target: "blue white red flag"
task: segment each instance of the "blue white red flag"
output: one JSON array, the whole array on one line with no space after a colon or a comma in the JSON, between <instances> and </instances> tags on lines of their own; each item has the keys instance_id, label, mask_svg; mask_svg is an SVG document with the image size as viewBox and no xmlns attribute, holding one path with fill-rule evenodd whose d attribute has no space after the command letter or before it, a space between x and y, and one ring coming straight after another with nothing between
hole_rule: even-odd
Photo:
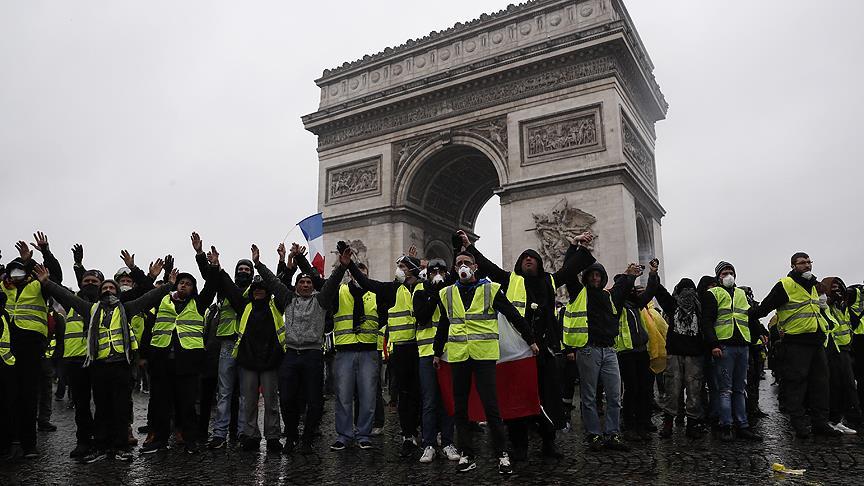
<instances>
[{"instance_id":1,"label":"blue white red flag","mask_svg":"<svg viewBox=\"0 0 864 486\"><path fill-rule=\"evenodd\" d=\"M322 213L317 213L302 220L298 224L308 244L309 255L309 259L312 266L317 269L320 275L324 276L325 258L323 236L323 220Z\"/></svg>"}]
</instances>

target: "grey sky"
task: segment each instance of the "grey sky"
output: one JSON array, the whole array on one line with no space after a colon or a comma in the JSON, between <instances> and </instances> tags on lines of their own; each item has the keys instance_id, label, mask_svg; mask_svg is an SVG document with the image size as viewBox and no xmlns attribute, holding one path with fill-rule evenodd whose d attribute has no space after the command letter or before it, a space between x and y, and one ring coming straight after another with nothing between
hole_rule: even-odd
<instances>
[{"instance_id":1,"label":"grey sky","mask_svg":"<svg viewBox=\"0 0 864 486\"><path fill-rule=\"evenodd\" d=\"M39 229L47 233L72 286L70 245L85 243L87 265L112 273L120 266L121 247L137 253L139 265L171 251L182 268L193 269L188 235L194 229L220 249L226 267L247 254L250 242L258 242L268 262L275 261L274 248L296 222L317 210L317 161L315 137L303 129L299 116L316 111L319 92L313 81L323 70L506 6L506 2L489 0L420 2L150 1L5 1L0 4L0 150L5 214L1 245L4 262L16 256L13 243ZM863 2L631 0L626 4L655 64L657 78L670 104L668 119L658 123L656 157L661 201L669 215L663 220L666 273L670 286L681 277L711 273L719 258L735 263L740 282L753 285L759 299L788 268L788 257L799 248L811 253L818 276L838 274L850 283L864 280L864 267L860 263L863 173L859 145L864 98L860 89ZM485 211L479 229L484 250L498 247L494 209Z\"/></svg>"}]
</instances>

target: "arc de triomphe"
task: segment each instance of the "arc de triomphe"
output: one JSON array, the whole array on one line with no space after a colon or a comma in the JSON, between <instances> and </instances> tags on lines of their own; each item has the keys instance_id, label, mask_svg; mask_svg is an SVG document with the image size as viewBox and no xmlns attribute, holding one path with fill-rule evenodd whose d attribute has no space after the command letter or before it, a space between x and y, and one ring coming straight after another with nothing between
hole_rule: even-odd
<instances>
[{"instance_id":1,"label":"arc de triomphe","mask_svg":"<svg viewBox=\"0 0 864 486\"><path fill-rule=\"evenodd\" d=\"M614 273L631 261L646 261L653 255L663 258L660 220L664 214L658 198L654 156L655 122L664 118L668 106L653 76L653 65L623 4L617 0L535 0L444 30L324 72L316 82L321 90L319 110L302 118L306 128L318 136L319 168L319 208L324 212L326 248L334 248L337 238L351 241L376 278L390 278L396 258L414 244L425 256L451 258L450 234L457 228L473 229L479 211L494 194L500 195L504 266L509 266L524 248L534 247L556 266L566 248L566 237L589 227L598 235L594 255Z\"/></svg>"}]
</instances>

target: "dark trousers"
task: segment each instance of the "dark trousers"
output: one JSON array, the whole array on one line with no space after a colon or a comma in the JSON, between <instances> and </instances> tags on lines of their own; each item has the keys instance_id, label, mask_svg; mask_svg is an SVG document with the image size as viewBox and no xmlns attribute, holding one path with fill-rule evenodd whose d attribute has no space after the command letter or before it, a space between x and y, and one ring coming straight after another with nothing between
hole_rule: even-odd
<instances>
[{"instance_id":1,"label":"dark trousers","mask_svg":"<svg viewBox=\"0 0 864 486\"><path fill-rule=\"evenodd\" d=\"M579 380L579 374L577 362L575 360L571 361L566 359L566 356L558 356L558 367L560 380L562 403L563 407L562 411L564 415L565 422L569 424L572 419L572 412L574 409L574 395L577 388L577 383Z\"/></svg>"},{"instance_id":2,"label":"dark trousers","mask_svg":"<svg viewBox=\"0 0 864 486\"><path fill-rule=\"evenodd\" d=\"M200 378L200 386L199 407L197 436L204 438L208 437L209 425L213 406L215 402L215 398L218 387L218 376L209 376Z\"/></svg>"},{"instance_id":3,"label":"dark trousers","mask_svg":"<svg viewBox=\"0 0 864 486\"><path fill-rule=\"evenodd\" d=\"M829 417L830 422L837 423L845 418L850 423L857 426L861 421L861 413L852 366L852 359L848 350L837 350L830 342L827 351L830 374L830 394Z\"/></svg>"},{"instance_id":4,"label":"dark trousers","mask_svg":"<svg viewBox=\"0 0 864 486\"><path fill-rule=\"evenodd\" d=\"M0 360L0 454L7 450L12 442L18 441L18 432L15 426L16 420L14 413L17 392L16 367L7 365Z\"/></svg>"},{"instance_id":5,"label":"dark trousers","mask_svg":"<svg viewBox=\"0 0 864 486\"><path fill-rule=\"evenodd\" d=\"M536 359L538 375L538 389L542 410L539 416L526 417L506 421L508 435L514 449L527 449L530 429L536 424L539 434L545 445L551 444L555 438L556 430L563 427L563 408L561 386L558 367L553 355L542 348L541 353L537 355Z\"/></svg>"},{"instance_id":6,"label":"dark trousers","mask_svg":"<svg viewBox=\"0 0 864 486\"><path fill-rule=\"evenodd\" d=\"M415 437L420 423L421 401L419 370L419 357L417 344L405 344L395 345L390 357L389 366L393 373L398 391L398 413L403 437Z\"/></svg>"},{"instance_id":7,"label":"dark trousers","mask_svg":"<svg viewBox=\"0 0 864 486\"><path fill-rule=\"evenodd\" d=\"M96 361L89 366L93 385L93 397L95 406L94 431L96 448L122 450L128 449L128 438L127 431L129 420L128 404L131 399L131 370L129 364L124 361L111 363Z\"/></svg>"},{"instance_id":8,"label":"dark trousers","mask_svg":"<svg viewBox=\"0 0 864 486\"><path fill-rule=\"evenodd\" d=\"M176 368L176 359L159 358L150 360L151 370L151 391L150 404L155 406L152 416L155 441L167 441L171 431L171 411L173 406L176 427L182 430L184 441L188 444L194 444L197 439L197 423L195 405L198 394L199 375L195 373L184 373Z\"/></svg>"},{"instance_id":9,"label":"dark trousers","mask_svg":"<svg viewBox=\"0 0 864 486\"><path fill-rule=\"evenodd\" d=\"M90 405L92 393L91 384L91 374L89 368L84 368L82 360L65 360L63 364L75 410L76 436L77 444L89 444L93 438L94 432L94 420Z\"/></svg>"},{"instance_id":10,"label":"dark trousers","mask_svg":"<svg viewBox=\"0 0 864 486\"><path fill-rule=\"evenodd\" d=\"M42 376L42 370L41 365L43 349L33 353L18 352L13 349L16 359L15 368L16 388L18 394L14 414L16 422L13 426L17 428L17 436L24 451L36 449L36 423L39 383Z\"/></svg>"},{"instance_id":11,"label":"dark trousers","mask_svg":"<svg viewBox=\"0 0 864 486\"><path fill-rule=\"evenodd\" d=\"M753 413L761 409L759 407L761 376L764 366L764 360L762 356L762 345L757 346L750 346L749 355L749 359L747 377L747 387L746 408L748 413Z\"/></svg>"},{"instance_id":12,"label":"dark trousers","mask_svg":"<svg viewBox=\"0 0 864 486\"><path fill-rule=\"evenodd\" d=\"M385 424L385 419L384 404L382 388L383 377L382 374L382 360L379 352L378 357L378 378L376 386L376 404L373 422L373 428L383 428Z\"/></svg>"},{"instance_id":13,"label":"dark trousers","mask_svg":"<svg viewBox=\"0 0 864 486\"><path fill-rule=\"evenodd\" d=\"M319 427L323 413L324 362L322 350L293 350L289 348L286 353L279 370L279 391L280 407L288 441L297 441L299 434L298 427L301 414L305 408L304 428L302 438L303 443L311 443ZM247 407L255 404L246 404Z\"/></svg>"},{"instance_id":14,"label":"dark trousers","mask_svg":"<svg viewBox=\"0 0 864 486\"><path fill-rule=\"evenodd\" d=\"M806 426L805 396L808 402L812 426L821 427L826 426L829 407L829 372L827 358L824 347L820 344L801 344L785 342L783 346L783 390L785 397L783 401L792 421L793 427L798 428Z\"/></svg>"},{"instance_id":15,"label":"dark trousers","mask_svg":"<svg viewBox=\"0 0 864 486\"><path fill-rule=\"evenodd\" d=\"M853 368L854 375L857 385L857 391L859 404L864 402L864 334L853 334L852 346Z\"/></svg>"},{"instance_id":16,"label":"dark trousers","mask_svg":"<svg viewBox=\"0 0 864 486\"><path fill-rule=\"evenodd\" d=\"M639 351L637 352L626 352L618 354L619 367L624 390L623 399L623 423L627 430L638 430L648 425L650 421L651 406L653 390L649 356L647 351Z\"/></svg>"},{"instance_id":17,"label":"dark trousers","mask_svg":"<svg viewBox=\"0 0 864 486\"><path fill-rule=\"evenodd\" d=\"M42 423L49 423L52 415L53 388L55 371L52 359L42 357L40 361L40 372L38 390L38 408L37 422Z\"/></svg>"},{"instance_id":18,"label":"dark trousers","mask_svg":"<svg viewBox=\"0 0 864 486\"><path fill-rule=\"evenodd\" d=\"M468 402L473 377L478 394L482 402L496 457L500 457L504 451L505 437L497 399L496 372L496 360L474 360L470 358L464 362L450 363L453 383L454 405L455 411L454 415L457 434L457 447L466 455L474 456L473 437L473 430L469 421L468 412Z\"/></svg>"},{"instance_id":19,"label":"dark trousers","mask_svg":"<svg viewBox=\"0 0 864 486\"><path fill-rule=\"evenodd\" d=\"M61 400L66 396L68 387L68 378L66 374L66 369L65 364L61 361L53 361L57 382L54 395L56 399Z\"/></svg>"}]
</instances>

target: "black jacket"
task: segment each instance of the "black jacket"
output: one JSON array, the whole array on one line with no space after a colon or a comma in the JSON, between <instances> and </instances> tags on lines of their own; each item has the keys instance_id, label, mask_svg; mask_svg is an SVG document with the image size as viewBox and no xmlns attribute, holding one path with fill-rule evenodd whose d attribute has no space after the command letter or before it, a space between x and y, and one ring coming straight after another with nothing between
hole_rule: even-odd
<instances>
[{"instance_id":1,"label":"black jacket","mask_svg":"<svg viewBox=\"0 0 864 486\"><path fill-rule=\"evenodd\" d=\"M705 344L700 325L701 309L695 311L693 329L684 329L682 324L676 321L676 313L678 309L678 301L660 284L657 289L656 298L660 307L665 315L668 325L666 340L667 355L694 356L702 355L705 351Z\"/></svg>"},{"instance_id":2,"label":"black jacket","mask_svg":"<svg viewBox=\"0 0 864 486\"><path fill-rule=\"evenodd\" d=\"M659 277L657 273L649 273L648 283L643 293L637 296L630 293L624 303L623 311L626 312L631 340L633 349L620 351L620 353L638 352L647 351L647 346L649 339L640 311L644 308L653 300L659 285ZM615 278L618 280L628 277L623 274Z\"/></svg>"},{"instance_id":3,"label":"black jacket","mask_svg":"<svg viewBox=\"0 0 864 486\"><path fill-rule=\"evenodd\" d=\"M778 281L771 290L766 298L757 306L751 309L751 319L756 318L757 320L766 316L788 302L789 298L781 282ZM812 333L806 333L794 335L786 334L782 338L784 343L791 343L823 346L825 339L825 335L817 325L817 330ZM809 280L803 278L800 274L790 271L787 275L804 288L809 294L817 282L815 276Z\"/></svg>"},{"instance_id":4,"label":"black jacket","mask_svg":"<svg viewBox=\"0 0 864 486\"><path fill-rule=\"evenodd\" d=\"M569 284L567 288L571 301L575 300L583 288L587 288L588 345L603 347L612 347L619 332L619 311L623 306L627 296L633 288L635 281L635 276L626 276L615 283L610 291L604 290L608 280L608 275L602 264L594 263L582 272L582 281ZM587 274L595 270L599 271L602 277L601 287L596 289L586 285ZM575 350L567 348L565 352L572 352Z\"/></svg>"}]
</instances>

